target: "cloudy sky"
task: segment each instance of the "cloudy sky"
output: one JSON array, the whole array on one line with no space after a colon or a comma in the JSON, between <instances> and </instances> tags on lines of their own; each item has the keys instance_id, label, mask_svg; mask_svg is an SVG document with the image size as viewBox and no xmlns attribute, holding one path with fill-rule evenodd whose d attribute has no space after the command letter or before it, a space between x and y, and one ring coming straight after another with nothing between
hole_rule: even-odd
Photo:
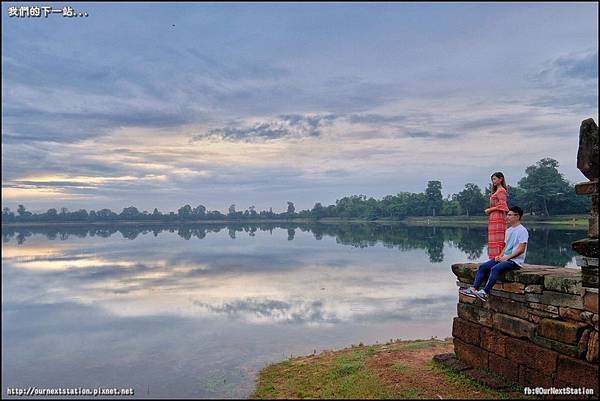
<instances>
[{"instance_id":1,"label":"cloudy sky","mask_svg":"<svg viewBox=\"0 0 600 401\"><path fill-rule=\"evenodd\" d=\"M560 169L572 183L585 180L575 167L579 126L584 118L598 119L598 3L312 3L180 3L93 4L75 3L43 3L58 8L68 5L89 17L9 17L9 7L42 3L2 3L2 205L15 209L20 202L33 211L56 207L120 210L132 204L140 209L171 211L186 203L224 211L234 202L240 211L249 206L283 212L289 199L298 209L311 208L316 201L329 204L345 195L362 194L378 198L403 191L422 192L430 179L442 181L444 195L459 192L467 181L486 186L492 172L502 170L513 185L523 176L526 167L547 156L560 161Z\"/></svg>"}]
</instances>

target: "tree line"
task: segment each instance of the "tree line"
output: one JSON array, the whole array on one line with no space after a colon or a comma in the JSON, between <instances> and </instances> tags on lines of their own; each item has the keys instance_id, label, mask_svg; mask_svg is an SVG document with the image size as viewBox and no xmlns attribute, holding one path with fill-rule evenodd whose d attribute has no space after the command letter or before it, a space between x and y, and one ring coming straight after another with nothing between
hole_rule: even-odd
<instances>
[{"instance_id":1,"label":"tree line","mask_svg":"<svg viewBox=\"0 0 600 401\"><path fill-rule=\"evenodd\" d=\"M259 211L253 205L242 211L237 209L235 204L230 205L226 215L217 210L210 211L203 204L193 207L188 204L181 207L175 212L164 213L155 208L152 213L138 210L135 206L126 207L119 214L106 208L88 211L84 209L70 211L64 207L59 210L52 208L42 213L32 213L23 205L19 205L15 213L8 208L2 210L2 223L21 222L107 222L130 221L157 221L172 222L176 221L221 220L263 220L300 218L311 219L334 218L351 218L371 220L380 219L400 220L411 216L471 216L484 215L484 209L489 206L490 187L484 189L473 183L467 183L461 192L443 197L441 181L431 180L422 193L402 192L395 195L388 195L379 200L363 195L355 195L343 197L331 205L324 206L319 202L310 209L302 210L297 212L293 202L288 201L286 212L276 213L271 209ZM576 195L572 184L558 170L559 162L550 158L544 158L525 170L526 175L518 181L517 186L508 186L508 205L520 205L527 214L546 216L564 214L587 213L591 210L591 201L589 197Z\"/></svg>"}]
</instances>

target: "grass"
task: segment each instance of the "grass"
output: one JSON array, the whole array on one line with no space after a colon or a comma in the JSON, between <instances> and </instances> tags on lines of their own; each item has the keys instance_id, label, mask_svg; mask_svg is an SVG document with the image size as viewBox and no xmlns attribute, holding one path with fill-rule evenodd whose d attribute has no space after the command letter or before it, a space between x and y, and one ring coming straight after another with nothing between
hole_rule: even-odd
<instances>
[{"instance_id":1,"label":"grass","mask_svg":"<svg viewBox=\"0 0 600 401\"><path fill-rule=\"evenodd\" d=\"M360 345L335 351L326 351L316 355L300 356L267 366L260 373L255 391L250 397L259 399L304 398L320 399L324 398L347 399L436 399L440 397L460 399L486 398L491 399L526 398L518 387L507 393L495 390L477 382L465 375L432 361L431 356L440 353L453 352L451 339L442 340L430 339L428 340L402 341L398 340L369 346Z\"/></svg>"}]
</instances>

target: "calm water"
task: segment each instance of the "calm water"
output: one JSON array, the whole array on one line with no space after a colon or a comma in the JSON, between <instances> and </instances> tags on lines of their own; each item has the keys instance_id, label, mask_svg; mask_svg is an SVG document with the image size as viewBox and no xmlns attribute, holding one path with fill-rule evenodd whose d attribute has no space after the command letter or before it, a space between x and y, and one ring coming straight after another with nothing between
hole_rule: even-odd
<instances>
[{"instance_id":1,"label":"calm water","mask_svg":"<svg viewBox=\"0 0 600 401\"><path fill-rule=\"evenodd\" d=\"M465 228L411 227L399 225L262 225L201 225L182 227L102 227L3 229L2 262L2 390L5 397L7 387L134 387L137 397L193 398L246 397L252 392L257 372L266 364L286 357L345 347L351 344L383 342L398 338L407 339L451 336L451 322L456 313L457 289L450 265L457 262L485 260L486 227ZM586 236L586 230L530 228L530 241L526 263L575 266L571 242Z\"/></svg>"}]
</instances>

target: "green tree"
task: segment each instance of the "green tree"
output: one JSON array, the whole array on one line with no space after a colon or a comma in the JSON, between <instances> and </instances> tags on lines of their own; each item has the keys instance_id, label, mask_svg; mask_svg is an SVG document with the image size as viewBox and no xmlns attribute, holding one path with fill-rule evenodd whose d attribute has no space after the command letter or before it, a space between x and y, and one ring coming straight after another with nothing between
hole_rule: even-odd
<instances>
[{"instance_id":1,"label":"green tree","mask_svg":"<svg viewBox=\"0 0 600 401\"><path fill-rule=\"evenodd\" d=\"M519 187L523 190L522 197L524 204L523 210L529 209L535 213L546 216L550 215L551 208L549 206L560 200L559 196L566 195L571 189L569 183L557 169L559 165L558 161L551 158L544 158L537 162L536 165L529 166L525 171L527 175L518 182Z\"/></svg>"},{"instance_id":2,"label":"green tree","mask_svg":"<svg viewBox=\"0 0 600 401\"><path fill-rule=\"evenodd\" d=\"M287 209L287 214L292 217L295 212L295 207L293 203L294 202L287 201L288 206Z\"/></svg>"},{"instance_id":3,"label":"green tree","mask_svg":"<svg viewBox=\"0 0 600 401\"><path fill-rule=\"evenodd\" d=\"M474 214L482 214L484 209L486 208L486 200L483 195L480 188L475 184L471 183L467 183L464 189L456 195L456 199L459 203L463 211L465 211L468 217Z\"/></svg>"},{"instance_id":4,"label":"green tree","mask_svg":"<svg viewBox=\"0 0 600 401\"><path fill-rule=\"evenodd\" d=\"M20 217L28 217L32 216L32 213L26 210L25 206L21 204L19 204L18 207L17 212Z\"/></svg>"},{"instance_id":5,"label":"green tree","mask_svg":"<svg viewBox=\"0 0 600 401\"><path fill-rule=\"evenodd\" d=\"M190 205L186 205L178 209L178 217L182 219L186 219L192 216L192 209Z\"/></svg>"},{"instance_id":6,"label":"green tree","mask_svg":"<svg viewBox=\"0 0 600 401\"><path fill-rule=\"evenodd\" d=\"M425 193L427 200L427 205L428 211L431 211L433 216L434 216L441 211L443 201L443 197L441 191L442 186L440 181L428 181L428 184Z\"/></svg>"},{"instance_id":7,"label":"green tree","mask_svg":"<svg viewBox=\"0 0 600 401\"><path fill-rule=\"evenodd\" d=\"M137 208L133 206L132 206L122 209L124 210L120 213L120 217L125 218L135 218L139 216L141 214Z\"/></svg>"}]
</instances>

